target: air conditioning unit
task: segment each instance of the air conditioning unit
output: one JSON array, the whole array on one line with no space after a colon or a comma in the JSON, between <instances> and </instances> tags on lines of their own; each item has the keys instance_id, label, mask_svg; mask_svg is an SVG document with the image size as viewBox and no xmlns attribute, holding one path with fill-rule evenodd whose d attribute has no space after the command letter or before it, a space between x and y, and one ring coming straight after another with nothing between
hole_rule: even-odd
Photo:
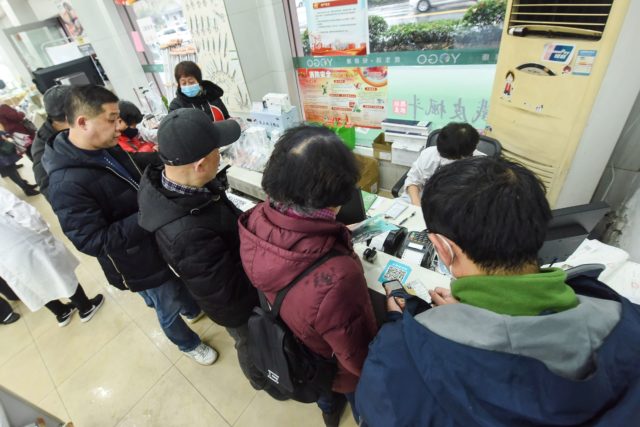
<instances>
[{"instance_id":1,"label":"air conditioning unit","mask_svg":"<svg viewBox=\"0 0 640 427\"><path fill-rule=\"evenodd\" d=\"M556 202L579 143L608 65L629 4L629 0L509 0L491 100L488 118L488 134L502 142L504 155L522 163L537 173L546 185L548 199L553 206Z\"/></svg>"}]
</instances>

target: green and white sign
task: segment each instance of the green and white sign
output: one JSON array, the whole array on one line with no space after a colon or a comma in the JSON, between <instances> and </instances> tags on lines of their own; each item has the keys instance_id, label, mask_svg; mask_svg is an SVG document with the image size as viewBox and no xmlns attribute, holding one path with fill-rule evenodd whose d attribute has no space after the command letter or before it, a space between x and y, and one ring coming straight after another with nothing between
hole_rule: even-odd
<instances>
[{"instance_id":1,"label":"green and white sign","mask_svg":"<svg viewBox=\"0 0 640 427\"><path fill-rule=\"evenodd\" d=\"M363 56L335 56L313 57L297 57L293 59L295 68L334 68L387 66L391 67L406 66L444 66L491 64L497 64L498 49L451 49L447 50L415 51L376 53Z\"/></svg>"},{"instance_id":2,"label":"green and white sign","mask_svg":"<svg viewBox=\"0 0 640 427\"><path fill-rule=\"evenodd\" d=\"M495 65L461 65L457 66L409 67L390 67L388 71L388 83L386 113L389 118L432 121L432 129L439 129L451 121L462 122L467 122L476 128L483 129L486 125L486 120L495 72Z\"/></svg>"}]
</instances>

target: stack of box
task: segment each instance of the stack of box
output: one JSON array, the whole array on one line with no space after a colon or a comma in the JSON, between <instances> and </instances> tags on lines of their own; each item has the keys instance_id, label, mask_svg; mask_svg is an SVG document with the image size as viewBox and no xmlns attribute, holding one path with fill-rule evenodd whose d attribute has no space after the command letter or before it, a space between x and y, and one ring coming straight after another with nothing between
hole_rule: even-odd
<instances>
[{"instance_id":1,"label":"stack of box","mask_svg":"<svg viewBox=\"0 0 640 427\"><path fill-rule=\"evenodd\" d=\"M296 107L290 105L288 95L284 94L266 94L262 102L253 102L248 120L252 126L264 127L267 131L270 137L273 130L283 131L298 124L300 120Z\"/></svg>"},{"instance_id":2,"label":"stack of box","mask_svg":"<svg viewBox=\"0 0 640 427\"><path fill-rule=\"evenodd\" d=\"M431 126L431 122L399 119L385 119L382 123L382 127L385 132L384 140L391 143L391 162L398 165L409 166L418 158L419 154L426 145Z\"/></svg>"}]
</instances>

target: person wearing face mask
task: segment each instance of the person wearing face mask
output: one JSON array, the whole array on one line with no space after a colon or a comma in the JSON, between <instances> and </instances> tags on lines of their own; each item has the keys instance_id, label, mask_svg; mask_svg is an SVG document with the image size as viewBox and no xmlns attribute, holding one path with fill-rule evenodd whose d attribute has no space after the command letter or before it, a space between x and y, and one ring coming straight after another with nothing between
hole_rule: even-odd
<instances>
[{"instance_id":1,"label":"person wearing face mask","mask_svg":"<svg viewBox=\"0 0 640 427\"><path fill-rule=\"evenodd\" d=\"M529 169L505 159L476 157L457 161L439 169L425 185L421 204L430 239L452 277L451 290L437 288L430 292L434 308L415 314L402 309L394 298L387 298L391 321L384 325L371 345L356 393L357 408L366 423L372 427L392 426L607 426L640 425L640 365L636 362L640 349L640 308L593 277L578 274L569 278L561 268L539 268L536 255L544 242L551 213L542 182Z\"/></svg>"},{"instance_id":2,"label":"person wearing face mask","mask_svg":"<svg viewBox=\"0 0 640 427\"><path fill-rule=\"evenodd\" d=\"M178 87L175 98L171 101L169 108L169 112L183 108L190 108L199 109L205 112L212 121L219 121L229 119L230 116L226 107L221 98L224 94L224 90L211 81L203 80L201 70L196 63L189 61L182 61L175 66L174 74Z\"/></svg>"},{"instance_id":3,"label":"person wearing face mask","mask_svg":"<svg viewBox=\"0 0 640 427\"><path fill-rule=\"evenodd\" d=\"M118 140L118 145L125 151L131 154L133 159L139 167L143 170L150 164L160 165L161 162L156 151L157 148L155 143L144 140L137 126L143 120L143 115L136 105L128 101L119 101L118 105L119 111L119 116L117 120L116 128L120 133Z\"/></svg>"}]
</instances>

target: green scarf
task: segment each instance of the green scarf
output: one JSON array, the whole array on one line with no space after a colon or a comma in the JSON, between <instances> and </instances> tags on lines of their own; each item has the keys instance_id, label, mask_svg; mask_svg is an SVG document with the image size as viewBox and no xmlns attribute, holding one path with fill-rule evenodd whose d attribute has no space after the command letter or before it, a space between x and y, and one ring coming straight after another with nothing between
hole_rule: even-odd
<instances>
[{"instance_id":1,"label":"green scarf","mask_svg":"<svg viewBox=\"0 0 640 427\"><path fill-rule=\"evenodd\" d=\"M489 310L496 313L514 316L533 316L567 310L578 306L578 300L574 291L565 283L566 274L562 269L556 268L542 269L540 273L514 276L468 276L460 278L454 281L451 286L452 293L460 302Z\"/></svg>"}]
</instances>

